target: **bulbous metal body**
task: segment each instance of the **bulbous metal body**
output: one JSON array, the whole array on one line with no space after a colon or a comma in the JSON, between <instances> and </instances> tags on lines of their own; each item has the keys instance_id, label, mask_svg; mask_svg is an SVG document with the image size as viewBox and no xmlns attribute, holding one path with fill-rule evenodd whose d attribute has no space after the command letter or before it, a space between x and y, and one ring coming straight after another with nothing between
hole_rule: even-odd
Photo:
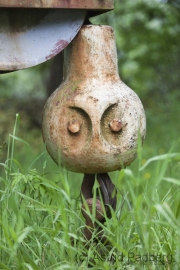
<instances>
[{"instance_id":1,"label":"bulbous metal body","mask_svg":"<svg viewBox=\"0 0 180 270\"><path fill-rule=\"evenodd\" d=\"M112 28L108 26L103 26L85 25L81 29L77 36L65 50L64 79L62 83L48 100L45 106L43 118L43 136L48 151L52 158L59 164L74 172L93 173L99 173L117 170L130 164L136 157L137 146L139 137L144 141L146 125L144 110L140 100L136 94L127 86L121 81L118 73L117 56L114 32Z\"/></svg>"}]
</instances>

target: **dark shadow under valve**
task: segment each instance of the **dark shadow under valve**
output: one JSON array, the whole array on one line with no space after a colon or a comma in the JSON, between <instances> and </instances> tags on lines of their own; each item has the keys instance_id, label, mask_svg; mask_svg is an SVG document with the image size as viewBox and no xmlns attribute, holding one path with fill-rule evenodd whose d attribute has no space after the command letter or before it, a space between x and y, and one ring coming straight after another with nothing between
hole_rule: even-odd
<instances>
[{"instance_id":1,"label":"dark shadow under valve","mask_svg":"<svg viewBox=\"0 0 180 270\"><path fill-rule=\"evenodd\" d=\"M86 226L84 230L85 239L90 240L95 229L98 229L98 238L102 238L102 230L99 225L99 221L102 225L106 221L106 217L111 219L111 211L116 209L116 205L117 201L116 194L117 193L115 185L112 182L108 174L109 173L101 173L97 174L85 174L84 177L81 188L82 208L82 213L86 220ZM95 182L96 177L99 185L94 195L93 192Z\"/></svg>"}]
</instances>

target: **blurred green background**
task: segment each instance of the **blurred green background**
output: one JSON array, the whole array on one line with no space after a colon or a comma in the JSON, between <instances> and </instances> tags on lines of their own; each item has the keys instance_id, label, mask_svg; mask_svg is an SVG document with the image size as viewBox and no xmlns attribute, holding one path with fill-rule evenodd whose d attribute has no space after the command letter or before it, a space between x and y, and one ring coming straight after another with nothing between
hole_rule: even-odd
<instances>
[{"instance_id":1,"label":"blurred green background","mask_svg":"<svg viewBox=\"0 0 180 270\"><path fill-rule=\"evenodd\" d=\"M115 0L115 9L105 14L89 19L93 24L106 24L113 27L116 35L118 56L119 72L121 79L138 94L144 106L147 119L147 134L144 146L144 151L145 159L158 154L162 154L170 150L179 151L180 126L179 116L180 114L180 45L180 0L138 0L134 1L130 0ZM62 77L62 66L61 55L57 55L54 59L40 65L21 71L0 75L0 146L8 139L9 133L12 133L15 119L15 114L19 113L21 118L18 136L25 140L29 143L29 147L23 144L17 142L15 154L24 168L41 153L45 150L41 134L41 120L44 103L52 91L60 84ZM0 157L1 162L6 159L6 150Z\"/></svg>"}]
</instances>

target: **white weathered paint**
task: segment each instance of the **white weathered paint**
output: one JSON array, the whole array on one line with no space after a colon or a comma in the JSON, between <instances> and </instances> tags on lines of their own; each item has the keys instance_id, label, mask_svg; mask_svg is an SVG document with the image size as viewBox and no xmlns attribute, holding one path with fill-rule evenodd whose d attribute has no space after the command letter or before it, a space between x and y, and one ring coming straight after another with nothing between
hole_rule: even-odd
<instances>
[{"instance_id":1,"label":"white weathered paint","mask_svg":"<svg viewBox=\"0 0 180 270\"><path fill-rule=\"evenodd\" d=\"M47 9L7 9L0 9L0 71L8 71L21 69L37 65L48 60L56 55L68 45L78 32L84 21L86 14L86 10L77 10Z\"/></svg>"}]
</instances>

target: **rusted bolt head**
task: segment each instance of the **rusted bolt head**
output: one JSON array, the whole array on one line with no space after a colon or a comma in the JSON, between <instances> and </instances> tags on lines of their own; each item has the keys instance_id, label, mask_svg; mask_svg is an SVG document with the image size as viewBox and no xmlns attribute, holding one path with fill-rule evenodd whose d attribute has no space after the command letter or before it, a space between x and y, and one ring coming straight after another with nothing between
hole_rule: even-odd
<instances>
[{"instance_id":1,"label":"rusted bolt head","mask_svg":"<svg viewBox=\"0 0 180 270\"><path fill-rule=\"evenodd\" d=\"M79 132L80 130L80 123L76 120L72 120L74 121L68 122L68 129L70 132L75 134Z\"/></svg>"},{"instance_id":2,"label":"rusted bolt head","mask_svg":"<svg viewBox=\"0 0 180 270\"><path fill-rule=\"evenodd\" d=\"M119 132L122 128L122 122L121 121L117 119L113 119L110 123L109 125L112 131L115 132Z\"/></svg>"}]
</instances>

